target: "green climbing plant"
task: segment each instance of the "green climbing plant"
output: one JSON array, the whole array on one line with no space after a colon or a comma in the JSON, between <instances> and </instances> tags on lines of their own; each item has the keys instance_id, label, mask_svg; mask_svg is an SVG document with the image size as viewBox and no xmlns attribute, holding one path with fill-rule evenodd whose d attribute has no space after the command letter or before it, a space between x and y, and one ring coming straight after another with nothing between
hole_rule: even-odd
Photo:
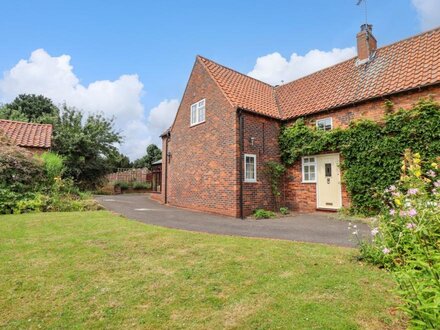
<instances>
[{"instance_id":1,"label":"green climbing plant","mask_svg":"<svg viewBox=\"0 0 440 330\"><path fill-rule=\"evenodd\" d=\"M368 120L363 120L352 122L347 129L337 129L329 131L318 130L307 125L304 119L299 119L294 123L282 129L279 139L282 160L285 165L291 165L305 155L311 155L326 151L339 152L342 157L341 168L343 172L343 180L352 201L352 213L368 215L375 214L383 207L383 203L378 193L399 179L400 163L405 149L409 149L420 154L425 161L433 160L440 155L440 105L431 99L421 99L409 110L400 109L395 112L391 111L393 107L388 100L385 105L387 111L383 122L379 123Z\"/></svg>"}]
</instances>

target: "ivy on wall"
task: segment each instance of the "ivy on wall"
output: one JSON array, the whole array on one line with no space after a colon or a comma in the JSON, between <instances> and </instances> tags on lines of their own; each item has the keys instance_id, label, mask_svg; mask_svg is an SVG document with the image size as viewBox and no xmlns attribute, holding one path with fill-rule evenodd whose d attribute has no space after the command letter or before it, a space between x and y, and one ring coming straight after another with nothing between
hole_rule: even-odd
<instances>
[{"instance_id":1,"label":"ivy on wall","mask_svg":"<svg viewBox=\"0 0 440 330\"><path fill-rule=\"evenodd\" d=\"M291 165L302 156L316 154L327 151L339 152L342 157L341 168L343 172L343 181L352 201L352 212L367 215L377 213L382 206L381 198L379 198L379 193L399 179L401 160L403 156L404 150L408 148L419 153L423 159L429 162L440 155L440 105L432 100L421 99L411 110L400 109L392 113L392 105L387 101L386 106L389 111L386 115L383 123L378 123L368 120L353 121L347 129L337 129L329 131L318 130L307 125L303 119L299 119L293 124L282 129L279 140L282 160L286 165Z\"/></svg>"}]
</instances>

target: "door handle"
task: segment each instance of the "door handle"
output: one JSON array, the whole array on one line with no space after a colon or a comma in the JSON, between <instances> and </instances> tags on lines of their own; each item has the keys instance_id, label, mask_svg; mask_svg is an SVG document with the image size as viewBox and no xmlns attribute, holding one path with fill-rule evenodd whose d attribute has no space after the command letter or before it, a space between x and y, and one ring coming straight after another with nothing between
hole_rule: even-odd
<instances>
[{"instance_id":1,"label":"door handle","mask_svg":"<svg viewBox=\"0 0 440 330\"><path fill-rule=\"evenodd\" d=\"M330 184L330 178L327 178L327 184Z\"/></svg>"}]
</instances>

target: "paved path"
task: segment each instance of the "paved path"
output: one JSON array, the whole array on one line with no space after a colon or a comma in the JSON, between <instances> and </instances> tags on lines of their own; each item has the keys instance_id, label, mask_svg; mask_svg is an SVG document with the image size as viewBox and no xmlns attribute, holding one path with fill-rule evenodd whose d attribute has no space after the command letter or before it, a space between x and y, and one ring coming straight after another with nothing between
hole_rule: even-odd
<instances>
[{"instance_id":1,"label":"paved path","mask_svg":"<svg viewBox=\"0 0 440 330\"><path fill-rule=\"evenodd\" d=\"M335 219L330 215L317 213L309 214L295 214L291 216L279 219L251 220L244 220L198 212L164 205L150 199L149 194L123 194L125 195L95 196L96 200L107 209L144 223L185 230L237 236L270 238L329 244L343 246L352 246L356 245L351 241L351 233L348 229L348 222ZM361 236L367 237L369 230L366 224L356 223Z\"/></svg>"}]
</instances>

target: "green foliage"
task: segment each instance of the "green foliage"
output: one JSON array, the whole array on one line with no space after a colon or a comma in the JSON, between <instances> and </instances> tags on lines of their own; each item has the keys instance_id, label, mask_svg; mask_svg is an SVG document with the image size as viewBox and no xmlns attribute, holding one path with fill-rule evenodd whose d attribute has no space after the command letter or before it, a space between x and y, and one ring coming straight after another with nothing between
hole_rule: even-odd
<instances>
[{"instance_id":1,"label":"green foliage","mask_svg":"<svg viewBox=\"0 0 440 330\"><path fill-rule=\"evenodd\" d=\"M277 215L273 212L268 210L261 209L257 209L254 211L254 215L256 219L266 219L273 218Z\"/></svg>"},{"instance_id":2,"label":"green foliage","mask_svg":"<svg viewBox=\"0 0 440 330\"><path fill-rule=\"evenodd\" d=\"M286 207L281 207L279 210L282 215L286 215L289 214L289 209Z\"/></svg>"},{"instance_id":3,"label":"green foliage","mask_svg":"<svg viewBox=\"0 0 440 330\"><path fill-rule=\"evenodd\" d=\"M152 144L150 144L147 148L146 150L147 154L141 158L138 159L134 161L133 166L136 168L145 168L145 167L151 170L152 163L161 159L162 157L162 152L156 145Z\"/></svg>"},{"instance_id":4,"label":"green foliage","mask_svg":"<svg viewBox=\"0 0 440 330\"><path fill-rule=\"evenodd\" d=\"M47 98L41 95L29 94L21 94L10 103L5 105L4 107L0 109L0 118L6 119L23 121L41 123L54 123L58 117L58 109L49 98Z\"/></svg>"},{"instance_id":5,"label":"green foliage","mask_svg":"<svg viewBox=\"0 0 440 330\"><path fill-rule=\"evenodd\" d=\"M149 182L134 182L133 185L133 189L140 189L138 190L145 189L150 189L151 187L151 183Z\"/></svg>"},{"instance_id":6,"label":"green foliage","mask_svg":"<svg viewBox=\"0 0 440 330\"><path fill-rule=\"evenodd\" d=\"M82 194L74 184L71 179L61 179L60 175L63 169L61 158L55 154L51 153L44 154L40 157L33 157L33 155L25 150L9 144L5 139L0 139L0 214L55 211L92 210L98 209L98 205L92 200L90 196Z\"/></svg>"},{"instance_id":7,"label":"green foliage","mask_svg":"<svg viewBox=\"0 0 440 330\"><path fill-rule=\"evenodd\" d=\"M101 184L104 179L104 175L110 172L112 168L107 160L113 156L117 151L115 144L122 141L120 134L113 129L113 119L108 119L98 114L92 114L85 118L82 112L76 109L63 106L59 120L55 128L53 139L53 150L63 157L66 168L65 176L72 177L81 188L92 189Z\"/></svg>"},{"instance_id":8,"label":"green foliage","mask_svg":"<svg viewBox=\"0 0 440 330\"><path fill-rule=\"evenodd\" d=\"M81 188L93 188L102 183L105 175L120 167L131 167L129 158L117 151L115 144L122 141L121 135L113 128L113 119L106 118L99 114L84 115L81 111L64 105L61 109L55 106L51 100L41 95L21 94L12 102L0 107L0 118L40 123L51 123L53 127L53 143L52 150L63 157L65 169L63 177L72 177Z\"/></svg>"},{"instance_id":9,"label":"green foliage","mask_svg":"<svg viewBox=\"0 0 440 330\"><path fill-rule=\"evenodd\" d=\"M122 191L123 190L126 190L130 188L131 186L132 185L128 182L124 181L117 181L114 183L114 187L120 187Z\"/></svg>"},{"instance_id":10,"label":"green foliage","mask_svg":"<svg viewBox=\"0 0 440 330\"><path fill-rule=\"evenodd\" d=\"M64 166L63 162L63 158L55 153L51 152L46 152L39 156L39 158L43 160L44 165L45 173L48 179L52 182L53 182L56 177L61 177L65 169Z\"/></svg>"},{"instance_id":11,"label":"green foliage","mask_svg":"<svg viewBox=\"0 0 440 330\"><path fill-rule=\"evenodd\" d=\"M377 226L372 231L373 239L371 243L363 242L361 249L361 254L364 259L390 269L394 275L399 285L399 292L405 305L401 308L409 315L413 328L440 329L440 214L439 210L440 200L440 158L435 162L425 164L426 172L422 168L420 154L417 153L413 155L407 150L402 166L402 175L398 183L387 188L383 194L384 202L387 206L377 220Z\"/></svg>"},{"instance_id":12,"label":"green foliage","mask_svg":"<svg viewBox=\"0 0 440 330\"><path fill-rule=\"evenodd\" d=\"M264 171L269 180L271 188L271 191L274 197L275 201L275 208L278 209L279 201L281 195L281 191L280 186L282 182L283 177L286 170L285 166L275 161L267 161L265 165Z\"/></svg>"},{"instance_id":13,"label":"green foliage","mask_svg":"<svg viewBox=\"0 0 440 330\"><path fill-rule=\"evenodd\" d=\"M341 167L343 171L343 179L352 200L352 212L368 215L377 213L383 205L382 201L378 193L397 180L399 175L400 160L405 149L409 148L421 154L424 159L432 160L440 154L440 105L432 100L421 100L410 110L401 109L394 113L387 114L384 123L380 124L366 120L351 123L349 128L344 130L338 129L330 131L317 130L313 127L307 126L303 119L297 120L293 125L283 128L279 141L283 162L290 166L302 156L316 154L326 151L335 151L340 152L342 159Z\"/></svg>"},{"instance_id":14,"label":"green foliage","mask_svg":"<svg viewBox=\"0 0 440 330\"><path fill-rule=\"evenodd\" d=\"M9 144L5 139L0 141L0 188L7 189L12 192L19 193L23 193L36 190L45 180L43 164L40 160L33 158L31 154L23 149Z\"/></svg>"}]
</instances>

